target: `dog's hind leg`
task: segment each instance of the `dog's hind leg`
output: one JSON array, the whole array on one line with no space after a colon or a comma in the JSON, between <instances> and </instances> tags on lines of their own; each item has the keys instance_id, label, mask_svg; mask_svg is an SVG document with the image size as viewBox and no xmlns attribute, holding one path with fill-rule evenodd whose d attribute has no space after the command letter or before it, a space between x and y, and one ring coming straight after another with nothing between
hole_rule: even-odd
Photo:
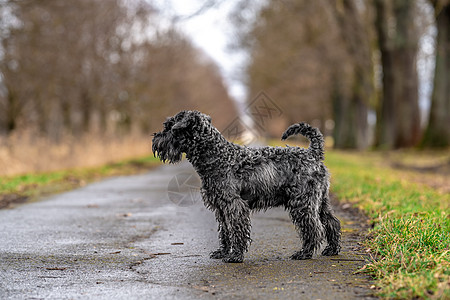
<instances>
[{"instance_id":1,"label":"dog's hind leg","mask_svg":"<svg viewBox=\"0 0 450 300\"><path fill-rule=\"evenodd\" d=\"M311 259L314 253L320 246L323 235L323 227L319 217L318 206L319 196L316 189L312 187L309 187L306 193L297 196L296 200L292 201L289 210L290 215L293 222L300 234L303 242L303 248L292 255L291 258L297 260Z\"/></svg>"},{"instance_id":2,"label":"dog's hind leg","mask_svg":"<svg viewBox=\"0 0 450 300\"><path fill-rule=\"evenodd\" d=\"M320 209L320 219L325 229L325 236L328 244L324 250L322 251L322 255L328 256L337 255L341 249L340 242L341 233L340 228L341 230L340 222L333 214L330 207L328 193L324 193L324 195Z\"/></svg>"}]
</instances>

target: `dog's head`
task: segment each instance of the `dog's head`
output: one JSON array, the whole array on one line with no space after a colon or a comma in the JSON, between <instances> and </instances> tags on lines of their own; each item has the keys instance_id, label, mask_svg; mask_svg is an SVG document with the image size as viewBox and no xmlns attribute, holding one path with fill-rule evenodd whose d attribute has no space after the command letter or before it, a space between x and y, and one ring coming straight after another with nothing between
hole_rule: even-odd
<instances>
[{"instance_id":1,"label":"dog's head","mask_svg":"<svg viewBox=\"0 0 450 300\"><path fill-rule=\"evenodd\" d=\"M154 134L152 142L152 151L154 155L160 158L163 162L168 161L171 163L175 163L181 161L182 157L182 153L187 153L193 146L194 148L196 142L200 140L201 136L206 133L211 127L211 118L207 115L201 113L197 111L182 111L177 114L167 119L163 124L163 130Z\"/></svg>"}]
</instances>

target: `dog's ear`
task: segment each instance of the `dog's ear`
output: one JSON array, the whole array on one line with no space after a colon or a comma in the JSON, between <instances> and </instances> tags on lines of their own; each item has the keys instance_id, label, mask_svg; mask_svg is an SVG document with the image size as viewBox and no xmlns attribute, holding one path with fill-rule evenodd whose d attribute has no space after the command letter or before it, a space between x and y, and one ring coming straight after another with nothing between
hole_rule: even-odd
<instances>
[{"instance_id":1,"label":"dog's ear","mask_svg":"<svg viewBox=\"0 0 450 300\"><path fill-rule=\"evenodd\" d=\"M179 132L181 130L186 129L189 125L189 123L187 119L185 118L177 122L172 126L171 131L174 133Z\"/></svg>"}]
</instances>

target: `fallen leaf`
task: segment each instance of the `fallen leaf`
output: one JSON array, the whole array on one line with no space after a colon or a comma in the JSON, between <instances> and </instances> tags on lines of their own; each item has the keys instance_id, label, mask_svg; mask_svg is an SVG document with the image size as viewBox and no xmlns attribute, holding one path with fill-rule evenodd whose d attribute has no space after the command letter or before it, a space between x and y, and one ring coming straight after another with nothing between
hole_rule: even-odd
<instances>
[{"instance_id":1,"label":"fallen leaf","mask_svg":"<svg viewBox=\"0 0 450 300\"><path fill-rule=\"evenodd\" d=\"M200 290L205 292L209 292L209 287L207 286L193 286L194 289Z\"/></svg>"},{"instance_id":2,"label":"fallen leaf","mask_svg":"<svg viewBox=\"0 0 450 300\"><path fill-rule=\"evenodd\" d=\"M117 214L118 217L131 217L132 215L132 213L120 213L122 214Z\"/></svg>"}]
</instances>

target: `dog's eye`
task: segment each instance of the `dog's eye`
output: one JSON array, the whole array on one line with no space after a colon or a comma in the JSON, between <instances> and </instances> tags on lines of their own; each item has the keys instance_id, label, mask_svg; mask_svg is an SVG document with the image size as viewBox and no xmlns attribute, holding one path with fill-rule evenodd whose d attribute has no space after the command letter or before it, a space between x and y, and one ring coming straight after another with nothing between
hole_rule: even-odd
<instances>
[{"instance_id":1,"label":"dog's eye","mask_svg":"<svg viewBox=\"0 0 450 300\"><path fill-rule=\"evenodd\" d=\"M163 123L163 125L164 129L167 130L168 130L172 127L173 123L174 122L167 122L169 121Z\"/></svg>"}]
</instances>

